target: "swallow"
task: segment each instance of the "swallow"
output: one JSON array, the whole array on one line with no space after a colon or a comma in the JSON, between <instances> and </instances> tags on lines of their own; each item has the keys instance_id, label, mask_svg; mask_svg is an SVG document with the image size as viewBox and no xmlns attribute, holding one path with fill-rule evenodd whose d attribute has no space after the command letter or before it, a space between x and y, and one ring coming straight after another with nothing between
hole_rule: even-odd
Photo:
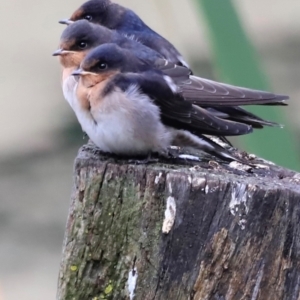
<instances>
[{"instance_id":1,"label":"swallow","mask_svg":"<svg viewBox=\"0 0 300 300\"><path fill-rule=\"evenodd\" d=\"M74 97L74 92L77 82L75 77L71 76L72 72L78 68L81 62L89 51L99 45L107 43L115 43L124 48L130 49L137 56L142 59L154 61L163 58L159 53L149 48L114 31L102 26L93 24L85 20L81 20L72 24L65 29L61 35L59 48L53 54L53 56L58 56L63 69L62 76L62 87L64 96L72 108L73 107Z\"/></svg>"},{"instance_id":2,"label":"swallow","mask_svg":"<svg viewBox=\"0 0 300 300\"><path fill-rule=\"evenodd\" d=\"M138 15L131 10L120 5L112 2L109 0L89 0L81 6L72 14L70 18L59 21L62 24L69 25L76 21L83 19L87 20L90 22L102 25L112 30L115 30L128 38L136 40L159 53L170 62L190 68L179 52L171 43L145 24Z\"/></svg>"},{"instance_id":3,"label":"swallow","mask_svg":"<svg viewBox=\"0 0 300 300\"><path fill-rule=\"evenodd\" d=\"M207 134L218 136L240 135L252 132L252 126L247 124L224 119L218 117L206 110L185 100L171 81L173 80L161 70L155 68L145 60L141 60L130 51L122 48L115 44L110 43L99 46L87 54L79 69L73 72L73 76L79 76L79 81L76 91L77 104L76 115L83 129L94 143L103 151L123 155L146 155L152 152L165 153L171 145L197 148L227 160L238 160L227 150L202 135Z\"/></svg>"},{"instance_id":4,"label":"swallow","mask_svg":"<svg viewBox=\"0 0 300 300\"><path fill-rule=\"evenodd\" d=\"M185 100L199 107L203 115L208 114L217 118L244 124L252 126L247 126L236 128L236 135L251 132L253 128L262 128L265 126L276 126L276 123L264 120L238 106L241 105L259 104L270 105L286 105L285 101L288 97L271 93L243 88L217 82L192 75L190 70L184 67L175 64L163 58L160 54L149 48L114 31L102 26L91 23L85 20L80 20L68 26L64 31L61 38L60 49L54 52L54 55L59 55L61 62L64 67L64 78L68 78L64 81L63 88L65 97L71 105L74 101L74 91L76 83L75 79L70 75L79 65L87 53L97 46L106 43L115 43L120 47L128 50L137 58L153 68L160 70L164 74L172 88L182 95ZM131 72L138 72L138 64L132 64L131 68ZM227 135L233 135L232 129Z\"/></svg>"}]
</instances>

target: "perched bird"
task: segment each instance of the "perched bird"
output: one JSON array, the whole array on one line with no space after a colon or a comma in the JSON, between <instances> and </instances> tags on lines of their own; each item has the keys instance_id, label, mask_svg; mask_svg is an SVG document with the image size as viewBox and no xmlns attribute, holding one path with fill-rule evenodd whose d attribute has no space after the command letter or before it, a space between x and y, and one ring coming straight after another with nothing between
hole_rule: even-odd
<instances>
[{"instance_id":1,"label":"perched bird","mask_svg":"<svg viewBox=\"0 0 300 300\"><path fill-rule=\"evenodd\" d=\"M59 55L61 63L64 69L63 74L63 89L65 97L71 105L74 101L74 89L77 83L73 76L69 76L78 66L88 52L98 45L109 43L114 43L123 48L127 49L138 58L154 68L162 71L172 88L182 95L186 101L198 106L198 114L206 115L210 115L211 118L216 117L221 119L234 121L239 124L234 131L232 127L226 132L228 136L232 135L245 134L252 131L252 127L257 128L262 128L266 125L273 126L277 124L264 120L237 106L240 105L256 104L275 105L285 105L284 100L289 98L287 96L275 95L271 93L242 88L220 83L191 75L189 69L177 65L161 58L163 57L153 50L135 41L127 38L119 34L102 26L90 23L85 20L80 20L68 26L63 32L60 43L60 49L54 52L54 55ZM131 67L131 72L137 72L137 67L134 63ZM224 123L225 129L228 124ZM220 125L220 130L223 130Z\"/></svg>"},{"instance_id":2,"label":"perched bird","mask_svg":"<svg viewBox=\"0 0 300 300\"><path fill-rule=\"evenodd\" d=\"M62 77L62 87L64 96L71 106L72 108L74 89L77 83L76 79L71 75L74 70L78 68L83 59L89 51L99 45L107 43L116 43L121 47L129 49L137 56L142 59L154 61L163 58L159 53L137 42L117 33L117 32L102 26L93 24L85 20L81 20L74 23L66 28L61 35L59 49L54 52L52 56L59 56L60 62L63 68Z\"/></svg>"},{"instance_id":3,"label":"perched bird","mask_svg":"<svg viewBox=\"0 0 300 300\"><path fill-rule=\"evenodd\" d=\"M209 134L217 136L236 135L244 134L252 131L252 127L246 124L218 118L204 109L185 100L183 96L179 93L171 78L165 75L163 71L156 69L146 61L140 59L129 50L121 48L115 44L104 44L90 51L81 64L80 69L73 72L73 76L81 76L76 90L77 104L75 108L77 117L83 129L94 143L103 151L126 155L147 154L151 152L164 153L170 145L189 146L203 150L228 160L237 160L226 150L202 135Z\"/></svg>"},{"instance_id":4,"label":"perched bird","mask_svg":"<svg viewBox=\"0 0 300 300\"><path fill-rule=\"evenodd\" d=\"M60 20L60 23L68 25L78 20L85 19L91 22L102 25L110 29L115 30L131 39L136 40L159 53L167 60L173 63L189 67L177 49L168 41L150 28L142 21L138 15L131 10L120 5L112 2L109 0L90 0L85 3L75 11L69 19Z\"/></svg>"}]
</instances>

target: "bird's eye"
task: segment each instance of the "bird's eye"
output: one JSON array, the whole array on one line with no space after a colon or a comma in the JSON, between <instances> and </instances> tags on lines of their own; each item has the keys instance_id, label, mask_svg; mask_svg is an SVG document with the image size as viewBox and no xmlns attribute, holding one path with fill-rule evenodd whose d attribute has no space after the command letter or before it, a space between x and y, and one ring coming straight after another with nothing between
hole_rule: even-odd
<instances>
[{"instance_id":1,"label":"bird's eye","mask_svg":"<svg viewBox=\"0 0 300 300\"><path fill-rule=\"evenodd\" d=\"M89 21L93 20L92 19L92 16L90 15L85 15L84 18L85 19Z\"/></svg>"},{"instance_id":2,"label":"bird's eye","mask_svg":"<svg viewBox=\"0 0 300 300\"><path fill-rule=\"evenodd\" d=\"M104 70L108 68L108 64L104 62L99 62L101 63L98 63L97 67L99 68L97 69Z\"/></svg>"},{"instance_id":3,"label":"bird's eye","mask_svg":"<svg viewBox=\"0 0 300 300\"><path fill-rule=\"evenodd\" d=\"M80 49L85 49L87 46L88 45L87 42L81 41L77 44Z\"/></svg>"}]
</instances>

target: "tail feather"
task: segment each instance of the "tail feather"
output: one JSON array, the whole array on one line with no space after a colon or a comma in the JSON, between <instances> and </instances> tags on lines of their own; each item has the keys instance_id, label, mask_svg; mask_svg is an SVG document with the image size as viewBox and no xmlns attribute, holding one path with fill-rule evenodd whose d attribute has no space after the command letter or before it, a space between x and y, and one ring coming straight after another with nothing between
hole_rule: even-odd
<instances>
[{"instance_id":1,"label":"tail feather","mask_svg":"<svg viewBox=\"0 0 300 300\"><path fill-rule=\"evenodd\" d=\"M173 145L183 147L190 147L198 149L211 154L215 156L226 160L227 161L237 161L242 163L246 163L245 162L238 158L234 156L227 150L221 146L204 136L197 136L193 134L188 131L182 130L178 130L174 132Z\"/></svg>"},{"instance_id":2,"label":"tail feather","mask_svg":"<svg viewBox=\"0 0 300 300\"><path fill-rule=\"evenodd\" d=\"M282 127L282 125L278 124L278 123L266 120L263 119L250 112L243 109L243 108L236 106L238 107L217 107L219 108L209 107L205 109L215 116L220 118L229 120L239 122L250 125L254 128L262 128L265 126L278 127Z\"/></svg>"},{"instance_id":3,"label":"tail feather","mask_svg":"<svg viewBox=\"0 0 300 300\"><path fill-rule=\"evenodd\" d=\"M227 106L250 105L256 104L271 105L286 105L285 100L289 100L289 97L285 95L277 95L269 92L245 88L222 83L217 82L203 78L194 76L189 76L189 79L178 83L181 89L182 96L188 101L190 101L194 104L204 106Z\"/></svg>"}]
</instances>

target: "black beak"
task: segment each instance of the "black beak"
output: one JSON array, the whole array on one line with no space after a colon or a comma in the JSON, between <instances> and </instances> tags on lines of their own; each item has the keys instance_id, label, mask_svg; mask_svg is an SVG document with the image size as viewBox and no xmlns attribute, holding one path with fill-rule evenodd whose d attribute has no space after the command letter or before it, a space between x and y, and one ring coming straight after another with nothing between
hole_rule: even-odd
<instances>
[{"instance_id":1,"label":"black beak","mask_svg":"<svg viewBox=\"0 0 300 300\"><path fill-rule=\"evenodd\" d=\"M73 72L72 73L73 76L79 76L83 74L85 72L80 68L78 69Z\"/></svg>"},{"instance_id":2,"label":"black beak","mask_svg":"<svg viewBox=\"0 0 300 300\"><path fill-rule=\"evenodd\" d=\"M66 19L59 20L59 23L65 25L70 25L74 23L74 21L67 19Z\"/></svg>"},{"instance_id":3,"label":"black beak","mask_svg":"<svg viewBox=\"0 0 300 300\"><path fill-rule=\"evenodd\" d=\"M53 52L52 56L58 56L62 55L63 51L62 49L60 49L56 50L55 52Z\"/></svg>"}]
</instances>

